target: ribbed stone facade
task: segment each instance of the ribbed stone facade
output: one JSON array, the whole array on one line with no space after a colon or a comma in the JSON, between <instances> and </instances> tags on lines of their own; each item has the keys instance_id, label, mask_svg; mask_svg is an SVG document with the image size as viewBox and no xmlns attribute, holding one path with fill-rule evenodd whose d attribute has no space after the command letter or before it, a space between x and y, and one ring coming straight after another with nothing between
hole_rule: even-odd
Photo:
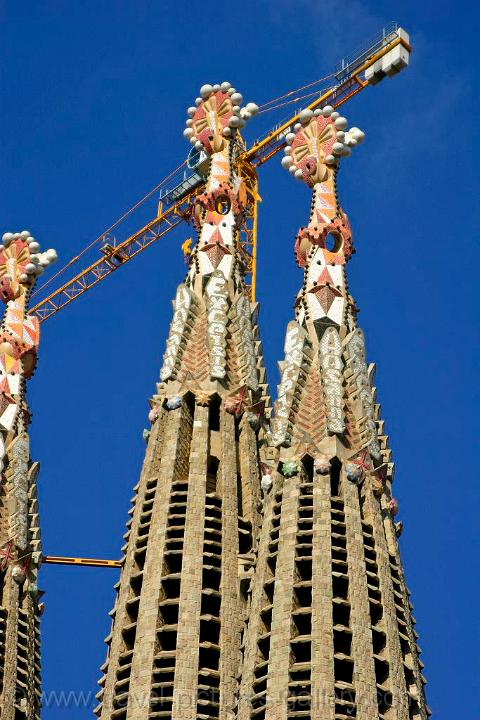
<instances>
[{"instance_id":1,"label":"ribbed stone facade","mask_svg":"<svg viewBox=\"0 0 480 720\"><path fill-rule=\"evenodd\" d=\"M15 458L16 438L12 439L7 449L3 475L5 480L0 493L1 514L0 539L1 556L0 597L0 717L4 720L39 720L41 699L40 672L40 630L39 625L42 608L37 583L38 566L41 558L41 545L36 482L39 468L38 463L31 461L28 454L28 436L23 432L20 437L22 447L25 451L24 462L19 463L19 457ZM16 532L19 522L18 513L22 514L21 524L25 529L25 538L21 540Z\"/></svg>"}]
</instances>

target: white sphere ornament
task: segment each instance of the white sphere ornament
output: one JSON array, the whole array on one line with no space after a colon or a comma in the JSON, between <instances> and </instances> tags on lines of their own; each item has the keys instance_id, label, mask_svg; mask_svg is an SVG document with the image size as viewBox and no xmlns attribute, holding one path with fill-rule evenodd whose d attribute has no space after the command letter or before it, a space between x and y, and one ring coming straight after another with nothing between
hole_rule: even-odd
<instances>
[{"instance_id":1,"label":"white sphere ornament","mask_svg":"<svg viewBox=\"0 0 480 720\"><path fill-rule=\"evenodd\" d=\"M297 123L294 125L294 129L296 133L297 132L302 129L302 125L301 123Z\"/></svg>"},{"instance_id":2,"label":"white sphere ornament","mask_svg":"<svg viewBox=\"0 0 480 720\"><path fill-rule=\"evenodd\" d=\"M40 246L39 243L34 241L34 242L29 243L29 248L30 252L35 253L39 251L40 250Z\"/></svg>"},{"instance_id":3,"label":"white sphere ornament","mask_svg":"<svg viewBox=\"0 0 480 720\"><path fill-rule=\"evenodd\" d=\"M293 163L293 161L291 157L289 156L284 156L281 161L281 164L283 168L288 169Z\"/></svg>"},{"instance_id":4,"label":"white sphere ornament","mask_svg":"<svg viewBox=\"0 0 480 720\"><path fill-rule=\"evenodd\" d=\"M310 122L313 117L313 112L312 110L307 108L307 109L302 110L299 115L299 119L302 124L306 124Z\"/></svg>"},{"instance_id":5,"label":"white sphere ornament","mask_svg":"<svg viewBox=\"0 0 480 720\"><path fill-rule=\"evenodd\" d=\"M365 138L365 134L363 131L356 127L352 127L350 130L350 134L356 139L358 143L362 143Z\"/></svg>"},{"instance_id":6,"label":"white sphere ornament","mask_svg":"<svg viewBox=\"0 0 480 720\"><path fill-rule=\"evenodd\" d=\"M22 273L21 275L20 273L19 279L21 283L25 283L28 282L29 278L27 274L26 273Z\"/></svg>"},{"instance_id":7,"label":"white sphere ornament","mask_svg":"<svg viewBox=\"0 0 480 720\"><path fill-rule=\"evenodd\" d=\"M343 143L335 142L332 147L332 152L334 155L338 155L339 154L343 151L344 147Z\"/></svg>"},{"instance_id":8,"label":"white sphere ornament","mask_svg":"<svg viewBox=\"0 0 480 720\"><path fill-rule=\"evenodd\" d=\"M291 145L295 138L295 133L288 133L285 138L286 141L288 145Z\"/></svg>"},{"instance_id":9,"label":"white sphere ornament","mask_svg":"<svg viewBox=\"0 0 480 720\"><path fill-rule=\"evenodd\" d=\"M13 239L13 233L9 232L7 232L3 234L2 238L3 242L11 242Z\"/></svg>"},{"instance_id":10,"label":"white sphere ornament","mask_svg":"<svg viewBox=\"0 0 480 720\"><path fill-rule=\"evenodd\" d=\"M183 132L183 136L187 139L189 139L193 136L194 132L190 127L187 127Z\"/></svg>"},{"instance_id":11,"label":"white sphere ornament","mask_svg":"<svg viewBox=\"0 0 480 720\"><path fill-rule=\"evenodd\" d=\"M240 115L241 110L240 105L233 105L232 108L232 113L235 115Z\"/></svg>"},{"instance_id":12,"label":"white sphere ornament","mask_svg":"<svg viewBox=\"0 0 480 720\"><path fill-rule=\"evenodd\" d=\"M291 153L291 147L290 145L286 145L284 149L284 153L287 155L290 155Z\"/></svg>"},{"instance_id":13,"label":"white sphere ornament","mask_svg":"<svg viewBox=\"0 0 480 720\"><path fill-rule=\"evenodd\" d=\"M34 263L30 262L26 264L25 269L26 273L28 274L32 274L34 273L36 269L36 265Z\"/></svg>"},{"instance_id":14,"label":"white sphere ornament","mask_svg":"<svg viewBox=\"0 0 480 720\"><path fill-rule=\"evenodd\" d=\"M195 103L197 106L201 104L203 100L202 99L201 97L197 97L195 100Z\"/></svg>"},{"instance_id":15,"label":"white sphere ornament","mask_svg":"<svg viewBox=\"0 0 480 720\"><path fill-rule=\"evenodd\" d=\"M299 180L303 178L303 172L301 169L297 169L294 174L295 178Z\"/></svg>"},{"instance_id":16,"label":"white sphere ornament","mask_svg":"<svg viewBox=\"0 0 480 720\"><path fill-rule=\"evenodd\" d=\"M241 128L245 127L246 123L246 119L245 119L241 117L239 119L238 117L239 123L238 127Z\"/></svg>"},{"instance_id":17,"label":"white sphere ornament","mask_svg":"<svg viewBox=\"0 0 480 720\"><path fill-rule=\"evenodd\" d=\"M24 238L28 238L30 235L30 231L26 230L23 230L20 234L21 237Z\"/></svg>"},{"instance_id":18,"label":"white sphere ornament","mask_svg":"<svg viewBox=\"0 0 480 720\"><path fill-rule=\"evenodd\" d=\"M336 133L336 139L340 142L344 142L345 140L345 132L340 130L337 132Z\"/></svg>"},{"instance_id":19,"label":"white sphere ornament","mask_svg":"<svg viewBox=\"0 0 480 720\"><path fill-rule=\"evenodd\" d=\"M222 135L227 138L231 136L232 132L231 128L229 127L225 127L222 132Z\"/></svg>"},{"instance_id":20,"label":"white sphere ornament","mask_svg":"<svg viewBox=\"0 0 480 720\"><path fill-rule=\"evenodd\" d=\"M243 101L243 97L241 94L241 93L234 92L231 97L232 102L237 105L241 105Z\"/></svg>"},{"instance_id":21,"label":"white sphere ornament","mask_svg":"<svg viewBox=\"0 0 480 720\"><path fill-rule=\"evenodd\" d=\"M232 116L229 121L229 126L233 128L236 128L240 127L241 123L241 119L237 116Z\"/></svg>"},{"instance_id":22,"label":"white sphere ornament","mask_svg":"<svg viewBox=\"0 0 480 720\"><path fill-rule=\"evenodd\" d=\"M203 99L207 99L211 94L213 90L213 89L212 85L208 84L204 84L200 89L200 95Z\"/></svg>"},{"instance_id":23,"label":"white sphere ornament","mask_svg":"<svg viewBox=\"0 0 480 720\"><path fill-rule=\"evenodd\" d=\"M261 481L261 488L263 492L266 492L271 488L272 484L272 479L270 475L266 474L262 476Z\"/></svg>"},{"instance_id":24,"label":"white sphere ornament","mask_svg":"<svg viewBox=\"0 0 480 720\"><path fill-rule=\"evenodd\" d=\"M197 141L197 139L195 135L192 135L189 139L190 143L194 146Z\"/></svg>"},{"instance_id":25,"label":"white sphere ornament","mask_svg":"<svg viewBox=\"0 0 480 720\"><path fill-rule=\"evenodd\" d=\"M220 87L223 92L227 92L231 86L231 85L229 82L225 81L223 82L222 82Z\"/></svg>"},{"instance_id":26,"label":"white sphere ornament","mask_svg":"<svg viewBox=\"0 0 480 720\"><path fill-rule=\"evenodd\" d=\"M250 102L245 105L247 111L253 116L257 114L259 112L259 108L257 104L252 102Z\"/></svg>"},{"instance_id":27,"label":"white sphere ornament","mask_svg":"<svg viewBox=\"0 0 480 720\"><path fill-rule=\"evenodd\" d=\"M229 91L227 91L230 96L232 96L235 92L236 94L236 90L235 88L231 86L228 90Z\"/></svg>"},{"instance_id":28,"label":"white sphere ornament","mask_svg":"<svg viewBox=\"0 0 480 720\"><path fill-rule=\"evenodd\" d=\"M48 249L45 253L50 262L54 262L59 258L55 249Z\"/></svg>"},{"instance_id":29,"label":"white sphere ornament","mask_svg":"<svg viewBox=\"0 0 480 720\"><path fill-rule=\"evenodd\" d=\"M294 175L297 170L297 168L293 163L288 169L291 174Z\"/></svg>"},{"instance_id":30,"label":"white sphere ornament","mask_svg":"<svg viewBox=\"0 0 480 720\"><path fill-rule=\"evenodd\" d=\"M197 142L196 140L194 147L198 150L202 150L204 146L203 147L203 143L199 140Z\"/></svg>"},{"instance_id":31,"label":"white sphere ornament","mask_svg":"<svg viewBox=\"0 0 480 720\"><path fill-rule=\"evenodd\" d=\"M336 158L332 155L331 154L326 156L325 161L327 165L331 165L335 164L336 160Z\"/></svg>"},{"instance_id":32,"label":"white sphere ornament","mask_svg":"<svg viewBox=\"0 0 480 720\"><path fill-rule=\"evenodd\" d=\"M191 127L193 123L192 119L190 117L188 120L187 118L186 125L187 127Z\"/></svg>"},{"instance_id":33,"label":"white sphere ornament","mask_svg":"<svg viewBox=\"0 0 480 720\"><path fill-rule=\"evenodd\" d=\"M331 113L331 119L335 121L339 116L340 115L339 112L335 111Z\"/></svg>"},{"instance_id":34,"label":"white sphere ornament","mask_svg":"<svg viewBox=\"0 0 480 720\"><path fill-rule=\"evenodd\" d=\"M220 84L217 83L213 85L213 92L218 92L220 89Z\"/></svg>"},{"instance_id":35,"label":"white sphere ornament","mask_svg":"<svg viewBox=\"0 0 480 720\"><path fill-rule=\"evenodd\" d=\"M351 150L349 147L345 146L344 146L341 154L343 158L344 157L349 157L351 154Z\"/></svg>"},{"instance_id":36,"label":"white sphere ornament","mask_svg":"<svg viewBox=\"0 0 480 720\"><path fill-rule=\"evenodd\" d=\"M322 113L325 117L329 117L332 113L334 110L334 108L330 105L328 105L323 108Z\"/></svg>"},{"instance_id":37,"label":"white sphere ornament","mask_svg":"<svg viewBox=\"0 0 480 720\"><path fill-rule=\"evenodd\" d=\"M194 116L196 111L196 107L190 106L187 110L187 114L191 117L193 117Z\"/></svg>"},{"instance_id":38,"label":"white sphere ornament","mask_svg":"<svg viewBox=\"0 0 480 720\"><path fill-rule=\"evenodd\" d=\"M14 581L18 584L23 584L26 578L26 574L25 569L18 565L14 565L12 569L12 577Z\"/></svg>"},{"instance_id":39,"label":"white sphere ornament","mask_svg":"<svg viewBox=\"0 0 480 720\"><path fill-rule=\"evenodd\" d=\"M344 117L338 117L334 122L336 128L340 130L344 130L347 126L348 123L346 118Z\"/></svg>"}]
</instances>

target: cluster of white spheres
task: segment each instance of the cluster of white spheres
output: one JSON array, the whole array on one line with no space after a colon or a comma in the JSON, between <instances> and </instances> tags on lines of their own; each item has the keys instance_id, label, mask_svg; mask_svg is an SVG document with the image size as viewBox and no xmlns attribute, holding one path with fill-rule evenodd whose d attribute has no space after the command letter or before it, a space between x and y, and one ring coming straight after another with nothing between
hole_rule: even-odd
<instances>
[{"instance_id":1,"label":"cluster of white spheres","mask_svg":"<svg viewBox=\"0 0 480 720\"><path fill-rule=\"evenodd\" d=\"M23 231L15 233L7 232L2 237L3 245L0 245L0 251L7 247L15 240L20 239L27 243L30 255L29 260L25 267L25 273L22 273L19 278L20 282L25 283L34 280L37 276L41 275L48 266L56 262L58 258L56 251L52 248L40 253L40 245L30 233L27 229Z\"/></svg>"},{"instance_id":2,"label":"cluster of white spheres","mask_svg":"<svg viewBox=\"0 0 480 720\"><path fill-rule=\"evenodd\" d=\"M258 113L259 109L255 103L249 102L242 108L243 96L228 82L223 82L220 84L206 84L201 87L199 97L195 98L195 106L188 107L187 112L188 117L183 135L199 151L204 149L203 143L196 137L192 128L192 119L195 114L198 105L209 98L212 93L221 92L228 93L233 104L232 109L233 114L229 121L228 126L223 129L222 135L227 138L231 136L234 130L243 128L250 118Z\"/></svg>"},{"instance_id":3,"label":"cluster of white spheres","mask_svg":"<svg viewBox=\"0 0 480 720\"><path fill-rule=\"evenodd\" d=\"M332 147L332 154L327 155L325 159L326 164L332 166L337 164L340 157L348 157L351 153L351 148L362 142L366 136L359 128L353 127L347 131L347 119L334 110L332 106L328 105L321 109L319 108L312 110L308 108L301 111L299 115L299 121L294 126L293 131L286 134L285 139L287 144L284 150L285 154L281 162L282 166L288 170L292 175L298 179L303 179L303 171L295 166L293 160L290 156L291 150L291 144L294 140L297 132L310 123L313 118L318 116L329 117L333 120L336 131L336 141Z\"/></svg>"}]
</instances>

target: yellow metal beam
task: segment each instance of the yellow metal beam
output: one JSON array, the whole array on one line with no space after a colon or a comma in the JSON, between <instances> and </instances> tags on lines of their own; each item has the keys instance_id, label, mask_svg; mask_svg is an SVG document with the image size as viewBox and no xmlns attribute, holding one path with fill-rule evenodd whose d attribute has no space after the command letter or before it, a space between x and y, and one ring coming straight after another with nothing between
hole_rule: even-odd
<instances>
[{"instance_id":1,"label":"yellow metal beam","mask_svg":"<svg viewBox=\"0 0 480 720\"><path fill-rule=\"evenodd\" d=\"M102 251L102 257L59 288L55 290L31 309L30 314L36 315L41 323L51 317L64 307L72 302L102 280L180 224L189 219L194 198L203 188L203 184L171 206L144 227L117 245L104 247Z\"/></svg>"},{"instance_id":2,"label":"yellow metal beam","mask_svg":"<svg viewBox=\"0 0 480 720\"><path fill-rule=\"evenodd\" d=\"M80 558L57 556L43 556L42 563L47 564L68 565L94 567L122 568L122 561L104 559L84 558Z\"/></svg>"},{"instance_id":3,"label":"yellow metal beam","mask_svg":"<svg viewBox=\"0 0 480 720\"><path fill-rule=\"evenodd\" d=\"M398 45L403 45L410 53L411 47L402 38L398 37L372 56L355 70L354 74L348 77L336 87L330 88L306 107L312 110L330 103L334 107L338 107L367 86L370 82L360 79L359 75ZM286 145L285 140L268 151L269 146L276 142L281 141L284 136L299 120L299 112L273 130L264 138L255 144L242 154L242 159L252 162L255 166L259 166L279 152ZM263 154L264 149L267 153Z\"/></svg>"}]
</instances>

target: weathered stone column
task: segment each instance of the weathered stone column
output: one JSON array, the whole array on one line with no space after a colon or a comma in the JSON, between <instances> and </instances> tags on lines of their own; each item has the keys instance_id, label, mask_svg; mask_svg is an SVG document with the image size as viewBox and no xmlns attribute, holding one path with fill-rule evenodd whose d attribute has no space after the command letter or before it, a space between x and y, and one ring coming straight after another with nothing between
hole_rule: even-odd
<instances>
[{"instance_id":1,"label":"weathered stone column","mask_svg":"<svg viewBox=\"0 0 480 720\"><path fill-rule=\"evenodd\" d=\"M172 715L172 720L195 720L197 713L197 696L199 641L203 565L202 561L203 551L206 484L209 440L208 406L195 405L195 410L190 457L190 468L188 482L188 492L184 542L184 552L182 566L182 579L180 594L176 656L175 684Z\"/></svg>"},{"instance_id":2,"label":"weathered stone column","mask_svg":"<svg viewBox=\"0 0 480 720\"><path fill-rule=\"evenodd\" d=\"M300 475L284 480L278 548L275 577L275 591L272 618L270 648L269 676L267 684L267 701L266 720L287 720L287 701L289 678L292 601L292 590L295 579L295 556L296 536L298 520L298 502Z\"/></svg>"},{"instance_id":3,"label":"weathered stone column","mask_svg":"<svg viewBox=\"0 0 480 720\"><path fill-rule=\"evenodd\" d=\"M362 488L364 495L364 512L365 520L372 526L374 541L379 584L382 599L383 617L383 628L385 632L385 650L389 665L390 676L389 680L392 696L392 717L396 720L408 720L408 702L403 665L403 660L399 637L395 606L395 602L388 551L382 519L380 503L374 495L367 479Z\"/></svg>"},{"instance_id":4,"label":"weathered stone column","mask_svg":"<svg viewBox=\"0 0 480 720\"><path fill-rule=\"evenodd\" d=\"M311 679L312 707L311 714L312 718L322 718L322 720L334 720L334 679L333 646L332 587L331 526L330 474L317 475L313 476L314 488L313 540L312 599L312 656Z\"/></svg>"},{"instance_id":5,"label":"weathered stone column","mask_svg":"<svg viewBox=\"0 0 480 720\"><path fill-rule=\"evenodd\" d=\"M130 682L127 713L129 720L148 720L150 713L150 705L156 694L152 692L152 670L157 640L156 635L163 570L167 520L169 511L169 500L173 481L177 478L182 467L182 455L188 454L190 444L191 426L185 415L189 411L182 406L169 412L163 436L160 464L153 472L158 472L158 482L152 509L143 575L142 592L140 599Z\"/></svg>"},{"instance_id":6,"label":"weathered stone column","mask_svg":"<svg viewBox=\"0 0 480 720\"><path fill-rule=\"evenodd\" d=\"M123 568L120 580L117 585L118 593L113 610L110 614L116 619L112 624L112 630L106 640L109 646L106 660L102 668L104 674L99 683L104 688L96 695L101 701L95 712L104 720L108 719L115 708L117 692L115 688L116 678L115 670L119 665L121 655L125 653L125 647L121 629L129 623L126 604L131 594L131 574L136 571L135 553L137 548L137 533L141 515L143 511L143 502L148 482L158 471L161 460L160 452L162 444L166 412L164 412L153 426L150 436L139 482L135 489L135 494L133 498L132 517L129 522L130 528L126 533L127 543L125 550ZM117 702L127 703L128 695L124 691L122 700L117 698ZM177 424L180 419L178 414Z\"/></svg>"},{"instance_id":7,"label":"weathered stone column","mask_svg":"<svg viewBox=\"0 0 480 720\"><path fill-rule=\"evenodd\" d=\"M236 447L232 440L235 436L235 420L232 415L222 410L220 423L221 433L220 492L222 499L222 569L220 589L221 595L220 664L220 717L226 720L233 717L235 698L237 687L237 678L240 656L240 636L243 618L241 612L239 598L238 559L238 523Z\"/></svg>"},{"instance_id":8,"label":"weathered stone column","mask_svg":"<svg viewBox=\"0 0 480 720\"><path fill-rule=\"evenodd\" d=\"M249 720L252 710L253 697L256 693L254 685L255 679L254 674L259 654L257 640L261 633L262 618L261 613L268 603L265 593L265 585L271 574L267 565L267 558L269 551L269 540L272 530L272 517L275 504L275 497L282 488L283 484L283 477L276 475L270 492L265 496L263 506L263 521L258 539L255 573L251 584L251 598L249 610L249 621L244 631L244 654L242 667L237 716L238 720ZM268 669L268 663L263 675L267 677Z\"/></svg>"},{"instance_id":9,"label":"weathered stone column","mask_svg":"<svg viewBox=\"0 0 480 720\"><path fill-rule=\"evenodd\" d=\"M348 480L344 474L342 483L345 507L345 514L350 604L351 608L352 654L354 664L353 675L353 682L356 694L357 720L370 720L378 715L376 692L376 683L374 663L372 652L372 639L367 580L364 552L363 533L357 486Z\"/></svg>"}]
</instances>

